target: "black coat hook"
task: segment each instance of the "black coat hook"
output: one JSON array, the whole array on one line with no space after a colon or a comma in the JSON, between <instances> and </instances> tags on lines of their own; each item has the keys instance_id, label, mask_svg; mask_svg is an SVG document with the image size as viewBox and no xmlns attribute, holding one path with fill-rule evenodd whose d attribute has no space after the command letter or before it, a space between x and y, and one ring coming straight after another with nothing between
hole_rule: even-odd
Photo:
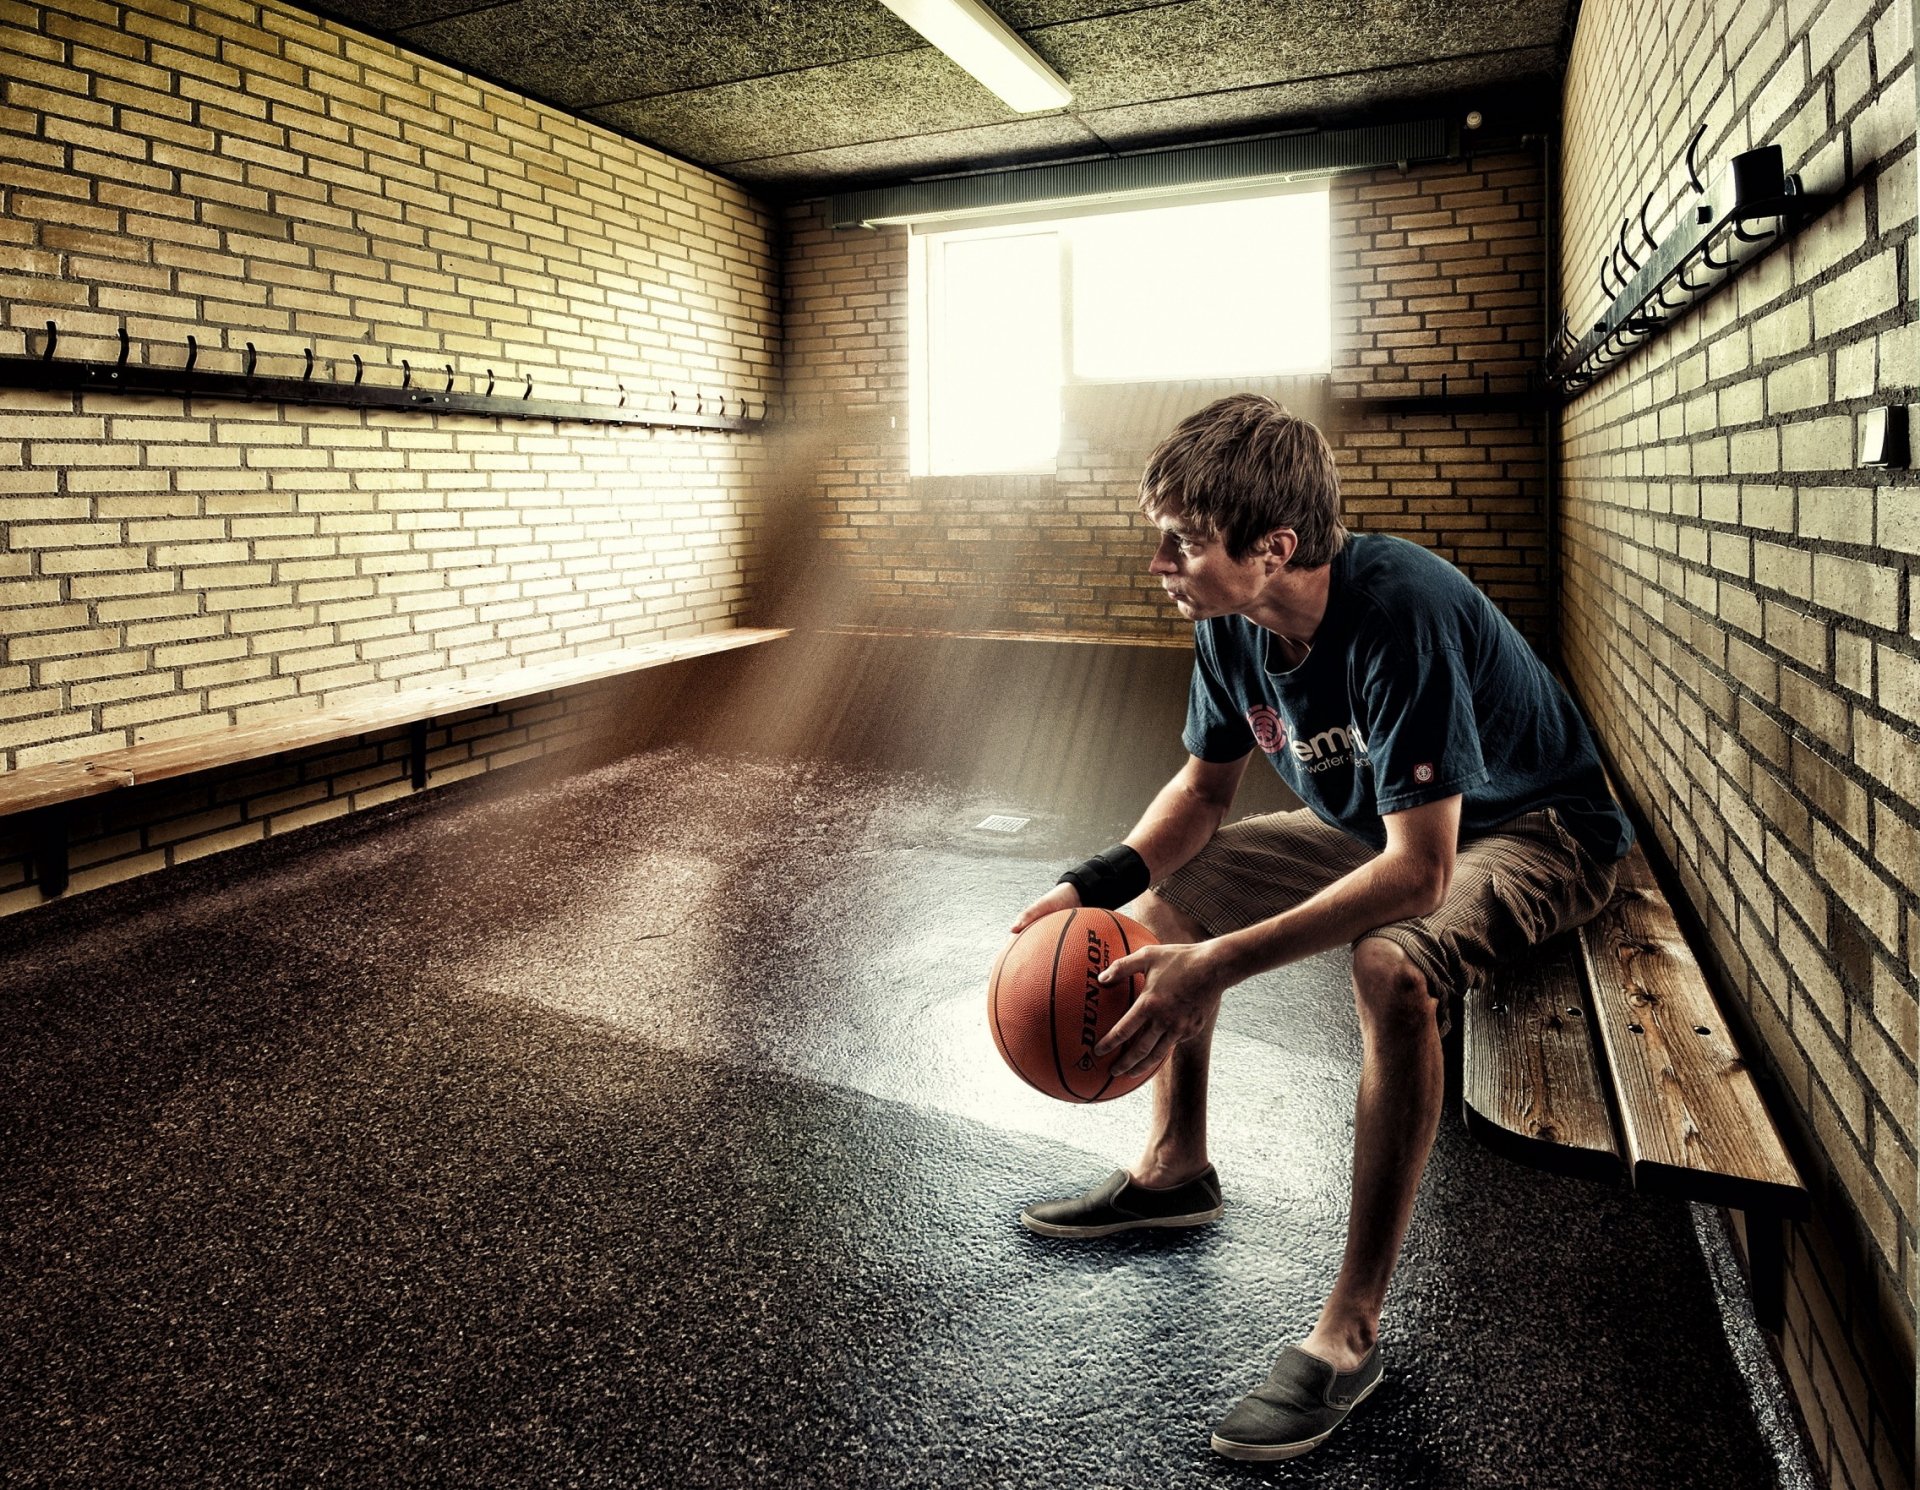
<instances>
[{"instance_id":1,"label":"black coat hook","mask_svg":"<svg viewBox=\"0 0 1920 1490\"><path fill-rule=\"evenodd\" d=\"M1630 221L1629 217L1623 217L1618 234L1618 244L1619 252L1636 271L1641 267L1639 262L1632 254L1626 243L1626 231Z\"/></svg>"},{"instance_id":2,"label":"black coat hook","mask_svg":"<svg viewBox=\"0 0 1920 1490\"><path fill-rule=\"evenodd\" d=\"M454 381L454 371L451 364L445 365L446 381L444 392L449 394L453 391Z\"/></svg>"},{"instance_id":3,"label":"black coat hook","mask_svg":"<svg viewBox=\"0 0 1920 1490\"><path fill-rule=\"evenodd\" d=\"M257 358L257 353L254 343L246 342L245 377L250 380L254 377Z\"/></svg>"},{"instance_id":4,"label":"black coat hook","mask_svg":"<svg viewBox=\"0 0 1920 1490\"><path fill-rule=\"evenodd\" d=\"M357 386L361 384L364 374L364 367L361 356L357 353L352 355L355 368L354 384Z\"/></svg>"},{"instance_id":5,"label":"black coat hook","mask_svg":"<svg viewBox=\"0 0 1920 1490\"><path fill-rule=\"evenodd\" d=\"M531 394L533 390L533 379L530 373L526 377L526 385L522 395L523 401L531 399Z\"/></svg>"},{"instance_id":6,"label":"black coat hook","mask_svg":"<svg viewBox=\"0 0 1920 1490\"><path fill-rule=\"evenodd\" d=\"M1689 181L1696 193L1704 194L1705 186L1699 175L1695 162L1695 152L1704 136L1707 126L1703 124L1690 140L1685 153L1685 160Z\"/></svg>"},{"instance_id":7,"label":"black coat hook","mask_svg":"<svg viewBox=\"0 0 1920 1490\"><path fill-rule=\"evenodd\" d=\"M314 365L314 350L309 346L304 350L305 364L303 375L303 381L311 381Z\"/></svg>"},{"instance_id":8,"label":"black coat hook","mask_svg":"<svg viewBox=\"0 0 1920 1490\"><path fill-rule=\"evenodd\" d=\"M490 398L494 395L495 377L494 370L490 368L487 371L487 383L486 396Z\"/></svg>"},{"instance_id":9,"label":"black coat hook","mask_svg":"<svg viewBox=\"0 0 1920 1490\"><path fill-rule=\"evenodd\" d=\"M403 358L403 382L401 386L402 390L410 389L411 380L411 369L409 360Z\"/></svg>"},{"instance_id":10,"label":"black coat hook","mask_svg":"<svg viewBox=\"0 0 1920 1490\"><path fill-rule=\"evenodd\" d=\"M1711 242L1703 244L1702 253L1703 261L1709 269L1731 269L1737 261L1731 256L1723 262L1714 259Z\"/></svg>"},{"instance_id":11,"label":"black coat hook","mask_svg":"<svg viewBox=\"0 0 1920 1490\"><path fill-rule=\"evenodd\" d=\"M43 354L43 361L53 361L58 338L57 323L51 319L46 322L46 342Z\"/></svg>"},{"instance_id":12,"label":"black coat hook","mask_svg":"<svg viewBox=\"0 0 1920 1490\"><path fill-rule=\"evenodd\" d=\"M118 371L126 367L130 348L128 333L124 324L119 327L118 334L120 347L116 364L116 376L118 376Z\"/></svg>"},{"instance_id":13,"label":"black coat hook","mask_svg":"<svg viewBox=\"0 0 1920 1490\"><path fill-rule=\"evenodd\" d=\"M677 412L677 390L669 389L670 397L669 412ZM50 328L52 323L49 323Z\"/></svg>"},{"instance_id":14,"label":"black coat hook","mask_svg":"<svg viewBox=\"0 0 1920 1490\"><path fill-rule=\"evenodd\" d=\"M198 351L197 338L190 333L187 337L189 355L183 370L184 374L191 376L193 372L197 361Z\"/></svg>"},{"instance_id":15,"label":"black coat hook","mask_svg":"<svg viewBox=\"0 0 1920 1490\"><path fill-rule=\"evenodd\" d=\"M627 395L623 383L616 382L616 386L620 394L617 407L624 409L626 402Z\"/></svg>"},{"instance_id":16,"label":"black coat hook","mask_svg":"<svg viewBox=\"0 0 1920 1490\"><path fill-rule=\"evenodd\" d=\"M1651 233L1647 220L1647 212L1653 199L1654 193L1649 192L1639 212L1639 223L1644 241L1648 249L1654 252L1658 252L1658 244Z\"/></svg>"}]
</instances>

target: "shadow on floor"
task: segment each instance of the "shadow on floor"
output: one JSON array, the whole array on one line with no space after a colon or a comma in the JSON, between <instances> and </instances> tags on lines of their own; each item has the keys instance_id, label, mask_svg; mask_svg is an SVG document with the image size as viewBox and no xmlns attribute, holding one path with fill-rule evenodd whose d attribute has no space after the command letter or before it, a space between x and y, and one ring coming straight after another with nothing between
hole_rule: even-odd
<instances>
[{"instance_id":1,"label":"shadow on floor","mask_svg":"<svg viewBox=\"0 0 1920 1490\"><path fill-rule=\"evenodd\" d=\"M1385 1324L1387 1382L1328 1446L1292 1466L1231 1466L1207 1453L1208 1426L1310 1323L1342 1242L1357 1036L1337 957L1259 979L1235 994L1220 1035L1214 1148L1231 1196L1227 1219L1205 1235L1080 1247L1038 1241L1012 1221L1023 1200L1081 1186L1132 1155L1141 1107L1065 1108L1026 1090L998 1065L981 1023L982 978L1008 918L1092 829L1058 813L1014 845L972 831L985 797L935 777L807 759L665 748L529 790L451 793L427 808L180 870L163 891L89 897L90 917L7 927L1 1137L11 1157L0 1191L0 1430L10 1483L35 1484L913 1485L1752 1486L1773 1483L1685 1208L1514 1168L1444 1123Z\"/></svg>"}]
</instances>

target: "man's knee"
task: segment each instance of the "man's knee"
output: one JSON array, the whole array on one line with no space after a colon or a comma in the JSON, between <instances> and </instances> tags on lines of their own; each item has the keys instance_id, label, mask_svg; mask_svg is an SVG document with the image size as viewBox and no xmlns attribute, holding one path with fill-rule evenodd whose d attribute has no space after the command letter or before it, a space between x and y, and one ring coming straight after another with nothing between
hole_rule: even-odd
<instances>
[{"instance_id":1,"label":"man's knee","mask_svg":"<svg viewBox=\"0 0 1920 1490\"><path fill-rule=\"evenodd\" d=\"M1369 936L1356 943L1353 954L1352 975L1357 1005L1363 1018L1370 1022L1397 1025L1417 1024L1434 1018L1433 999L1429 981L1400 945L1383 937Z\"/></svg>"},{"instance_id":2,"label":"man's knee","mask_svg":"<svg viewBox=\"0 0 1920 1490\"><path fill-rule=\"evenodd\" d=\"M1183 911L1150 889L1125 908L1125 913L1145 926L1160 942L1168 944L1184 944L1197 942L1206 939L1206 932Z\"/></svg>"}]
</instances>

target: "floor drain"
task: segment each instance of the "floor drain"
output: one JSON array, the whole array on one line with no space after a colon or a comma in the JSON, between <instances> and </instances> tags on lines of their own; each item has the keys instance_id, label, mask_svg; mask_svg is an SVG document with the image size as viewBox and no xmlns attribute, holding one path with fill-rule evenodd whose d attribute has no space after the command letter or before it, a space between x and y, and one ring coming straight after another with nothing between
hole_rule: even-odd
<instances>
[{"instance_id":1,"label":"floor drain","mask_svg":"<svg viewBox=\"0 0 1920 1490\"><path fill-rule=\"evenodd\" d=\"M976 825L977 829L1001 833L1016 833L1022 830L1032 819L1007 815L991 815Z\"/></svg>"}]
</instances>

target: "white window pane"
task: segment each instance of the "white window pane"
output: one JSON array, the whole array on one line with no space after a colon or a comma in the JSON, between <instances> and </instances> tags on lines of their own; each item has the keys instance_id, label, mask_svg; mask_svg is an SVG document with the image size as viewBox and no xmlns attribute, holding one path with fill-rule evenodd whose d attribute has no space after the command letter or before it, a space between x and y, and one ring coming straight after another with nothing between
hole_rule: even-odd
<instances>
[{"instance_id":1,"label":"white window pane","mask_svg":"<svg viewBox=\"0 0 1920 1490\"><path fill-rule=\"evenodd\" d=\"M1048 232L939 241L931 276L929 416L931 469L938 474L1041 469L1050 466L1057 452L1060 420L1061 340L1057 237Z\"/></svg>"},{"instance_id":2,"label":"white window pane","mask_svg":"<svg viewBox=\"0 0 1920 1490\"><path fill-rule=\"evenodd\" d=\"M1316 192L1097 216L1071 223L1073 298L1073 370L1076 377L1099 379L1165 379L1324 371L1330 366L1330 275L1328 197Z\"/></svg>"}]
</instances>

